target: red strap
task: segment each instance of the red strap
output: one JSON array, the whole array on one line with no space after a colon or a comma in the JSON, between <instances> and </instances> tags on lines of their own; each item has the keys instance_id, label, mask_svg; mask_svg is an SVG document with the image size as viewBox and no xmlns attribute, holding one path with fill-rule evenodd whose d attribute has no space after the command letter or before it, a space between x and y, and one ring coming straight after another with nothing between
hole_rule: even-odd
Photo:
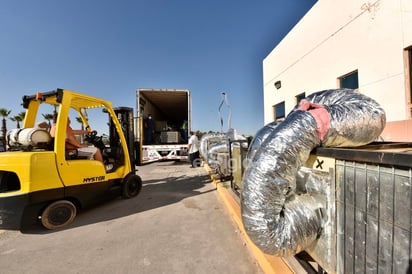
<instances>
[{"instance_id":1,"label":"red strap","mask_svg":"<svg viewBox=\"0 0 412 274\"><path fill-rule=\"evenodd\" d=\"M330 127L331 120L330 115L327 109L323 105L312 103L306 100L302 100L299 105L297 109L310 112L312 116L313 116L317 123L317 129L319 136L320 140L323 141L326 137L328 131Z\"/></svg>"}]
</instances>

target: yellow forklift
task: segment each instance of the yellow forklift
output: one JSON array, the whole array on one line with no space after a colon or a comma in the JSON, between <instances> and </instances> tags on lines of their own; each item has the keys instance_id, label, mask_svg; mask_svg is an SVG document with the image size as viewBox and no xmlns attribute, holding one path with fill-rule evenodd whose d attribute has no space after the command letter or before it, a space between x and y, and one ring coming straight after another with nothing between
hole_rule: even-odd
<instances>
[{"instance_id":1,"label":"yellow forklift","mask_svg":"<svg viewBox=\"0 0 412 274\"><path fill-rule=\"evenodd\" d=\"M113 108L111 103L101 99L67 90L57 89L52 91L24 96L22 104L26 111L23 127L9 131L7 135L7 151L0 153L0 229L20 229L38 223L49 229L57 229L68 225L75 219L77 212L82 209L116 196L130 198L138 195L142 187L142 179L136 174L135 163L133 109L125 107ZM104 162L79 156L76 150L66 151L66 131L69 119L71 115L76 115L88 133L80 137L82 142L90 146L97 147L102 153ZM56 114L54 139L50 134L50 123L38 122L41 118L40 111L45 106ZM108 134L99 136L90 121L89 112L97 113L104 119L99 121L107 128Z\"/></svg>"}]
</instances>

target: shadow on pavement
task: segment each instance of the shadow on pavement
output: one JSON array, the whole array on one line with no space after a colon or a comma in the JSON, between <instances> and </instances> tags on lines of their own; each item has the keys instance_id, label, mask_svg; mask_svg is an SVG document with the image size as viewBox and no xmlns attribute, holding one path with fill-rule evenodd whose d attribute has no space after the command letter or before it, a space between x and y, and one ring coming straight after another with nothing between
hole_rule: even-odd
<instances>
[{"instance_id":1,"label":"shadow on pavement","mask_svg":"<svg viewBox=\"0 0 412 274\"><path fill-rule=\"evenodd\" d=\"M79 212L74 222L68 226L58 230L47 230L40 226L26 228L20 232L30 234L47 234L55 231L64 230L100 222L107 221L131 215L176 203L188 197L200 195L217 190L212 186L210 176L201 174L203 175L194 175L190 176L184 175L173 177L143 181L143 186L139 195L129 199L124 199L120 197Z\"/></svg>"}]
</instances>

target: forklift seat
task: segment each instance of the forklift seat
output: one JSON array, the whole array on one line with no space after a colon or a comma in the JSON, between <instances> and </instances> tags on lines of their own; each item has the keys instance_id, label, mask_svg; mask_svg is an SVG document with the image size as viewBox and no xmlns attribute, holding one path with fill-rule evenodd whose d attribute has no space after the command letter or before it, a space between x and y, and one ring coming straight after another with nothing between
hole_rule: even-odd
<instances>
[{"instance_id":1,"label":"forklift seat","mask_svg":"<svg viewBox=\"0 0 412 274\"><path fill-rule=\"evenodd\" d=\"M90 159L86 156L80 156L78 155L78 151L77 149L73 149L67 150L66 148L66 151L65 156L66 160L84 159Z\"/></svg>"}]
</instances>

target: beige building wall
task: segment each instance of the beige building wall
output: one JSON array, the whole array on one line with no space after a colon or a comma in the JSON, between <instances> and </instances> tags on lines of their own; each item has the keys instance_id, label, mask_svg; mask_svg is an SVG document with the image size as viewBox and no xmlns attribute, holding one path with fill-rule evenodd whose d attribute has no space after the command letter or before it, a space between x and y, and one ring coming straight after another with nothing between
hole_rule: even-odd
<instances>
[{"instance_id":1,"label":"beige building wall","mask_svg":"<svg viewBox=\"0 0 412 274\"><path fill-rule=\"evenodd\" d=\"M263 61L264 103L264 118L265 124L274 120L273 106L285 101L285 114L289 113L297 102L295 96L304 93L308 95L319 90L338 88L340 77L357 70L359 79L359 91L373 98L382 105L386 112L388 124L387 129L391 128L391 122L411 119L410 87L407 63L404 52L406 48L412 46L412 0L383 0L373 1L351 0L319 0L312 8ZM409 137L398 137L399 133L395 132L386 134L383 139L390 140L404 139ZM282 88L277 89L274 85L279 80Z\"/></svg>"}]
</instances>

